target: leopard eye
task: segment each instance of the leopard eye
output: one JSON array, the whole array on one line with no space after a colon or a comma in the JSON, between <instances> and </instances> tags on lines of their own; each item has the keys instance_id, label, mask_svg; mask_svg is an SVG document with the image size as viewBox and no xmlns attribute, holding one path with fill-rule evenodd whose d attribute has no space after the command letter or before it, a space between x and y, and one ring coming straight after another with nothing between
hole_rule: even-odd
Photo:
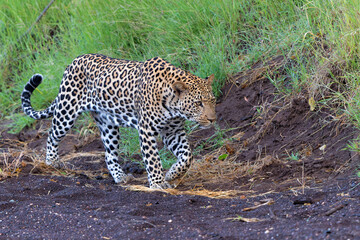
<instances>
[{"instance_id":1,"label":"leopard eye","mask_svg":"<svg viewBox=\"0 0 360 240\"><path fill-rule=\"evenodd\" d=\"M198 105L201 107L203 107L203 103L200 101L199 100Z\"/></svg>"}]
</instances>

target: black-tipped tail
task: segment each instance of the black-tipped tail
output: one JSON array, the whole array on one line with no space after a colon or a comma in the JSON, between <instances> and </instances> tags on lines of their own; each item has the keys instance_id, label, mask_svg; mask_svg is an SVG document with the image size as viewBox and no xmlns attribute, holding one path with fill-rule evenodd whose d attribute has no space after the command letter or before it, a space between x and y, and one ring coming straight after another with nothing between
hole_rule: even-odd
<instances>
[{"instance_id":1,"label":"black-tipped tail","mask_svg":"<svg viewBox=\"0 0 360 240\"><path fill-rule=\"evenodd\" d=\"M36 88L41 84L43 78L41 74L34 74L30 79L24 87L24 89L21 95L22 107L25 114L35 119L42 119L51 117L53 114L54 109L55 105L55 100L51 105L51 106L46 109L42 111L36 111L32 108L30 99L31 95Z\"/></svg>"}]
</instances>

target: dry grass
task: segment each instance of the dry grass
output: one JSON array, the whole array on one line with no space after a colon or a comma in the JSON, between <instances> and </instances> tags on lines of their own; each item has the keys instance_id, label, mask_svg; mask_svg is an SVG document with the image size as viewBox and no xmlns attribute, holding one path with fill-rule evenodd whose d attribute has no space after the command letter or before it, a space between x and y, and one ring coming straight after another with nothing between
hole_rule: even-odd
<instances>
[{"instance_id":1,"label":"dry grass","mask_svg":"<svg viewBox=\"0 0 360 240\"><path fill-rule=\"evenodd\" d=\"M12 139L2 139L0 143L0 151L2 152L0 156L0 180L10 177L18 176L18 175L22 170L27 165L29 161L25 161L24 159L32 160L32 161L36 159L36 155L27 147L27 143Z\"/></svg>"},{"instance_id":2,"label":"dry grass","mask_svg":"<svg viewBox=\"0 0 360 240\"><path fill-rule=\"evenodd\" d=\"M235 197L241 194L247 193L251 193L253 191L240 191L236 190L220 191L212 191L204 189L179 190L177 189L151 189L142 185L126 185L128 186L123 186L128 190L132 191L153 192L161 192L173 195L194 195L207 197L217 199L227 199Z\"/></svg>"},{"instance_id":3,"label":"dry grass","mask_svg":"<svg viewBox=\"0 0 360 240\"><path fill-rule=\"evenodd\" d=\"M71 153L66 155L61 158L63 162L68 162L76 158L83 157L88 157L96 159L95 162L99 162L100 161L99 158L103 159L105 155L105 152L103 151L93 151L91 152L81 152Z\"/></svg>"},{"instance_id":4,"label":"dry grass","mask_svg":"<svg viewBox=\"0 0 360 240\"><path fill-rule=\"evenodd\" d=\"M74 159L87 157L94 158L93 162L100 162L99 158L103 159L104 154L102 151L86 152L70 153L61 157L63 168L55 168L44 163L45 156L44 152L35 150L28 147L28 143L10 139L2 139L0 142L0 149L2 153L0 156L0 180L10 177L18 176L21 171L25 168L32 174L60 176L72 176L85 175L91 178L99 175L98 171L95 172L90 170L86 171L77 169L69 163ZM99 169L100 172L103 169Z\"/></svg>"},{"instance_id":5,"label":"dry grass","mask_svg":"<svg viewBox=\"0 0 360 240\"><path fill-rule=\"evenodd\" d=\"M263 155L263 153L258 153L258 158L254 161L246 161L239 162L237 159L240 154L245 150L248 143L249 143L249 139L243 141L244 132L239 132L228 139L235 139L237 143L226 142L223 146L211 152L204 155L199 159L194 162L188 172L184 176L184 177L177 182L176 185L182 183L187 186L189 185L211 183L225 183L230 182L236 178L239 178L254 173L260 169L273 163L279 160L269 155ZM265 131L262 127L256 135L260 135L261 131ZM226 155L225 159L222 158Z\"/></svg>"},{"instance_id":6,"label":"dry grass","mask_svg":"<svg viewBox=\"0 0 360 240\"><path fill-rule=\"evenodd\" d=\"M238 162L237 159L239 155L244 149L242 144L230 147L227 143L225 145L216 150L205 155L200 159L194 162L189 170L182 179L178 180L175 185L183 184L185 186L195 186L193 185L201 186L204 184L220 184L229 183L238 178L253 174L264 167L265 167L279 160L269 155L262 157L259 156L255 161L246 161ZM226 158L222 160L218 160L223 154L227 154Z\"/></svg>"},{"instance_id":7,"label":"dry grass","mask_svg":"<svg viewBox=\"0 0 360 240\"><path fill-rule=\"evenodd\" d=\"M2 154L2 160L0 166L0 180L10 177L17 176L21 170L21 165L22 167L21 160L22 156L23 158L23 152L19 152L21 153L16 157L14 159L10 160L9 156L5 153Z\"/></svg>"}]
</instances>

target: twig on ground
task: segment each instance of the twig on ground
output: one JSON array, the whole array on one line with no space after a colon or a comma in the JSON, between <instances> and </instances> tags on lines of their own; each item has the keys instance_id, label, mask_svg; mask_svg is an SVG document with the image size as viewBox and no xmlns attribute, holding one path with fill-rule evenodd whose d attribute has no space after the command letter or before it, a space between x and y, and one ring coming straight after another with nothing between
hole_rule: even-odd
<instances>
[{"instance_id":1,"label":"twig on ground","mask_svg":"<svg viewBox=\"0 0 360 240\"><path fill-rule=\"evenodd\" d=\"M325 216L329 216L336 212L336 211L340 210L349 204L341 204L337 206L336 206L333 208L329 210L325 213Z\"/></svg>"},{"instance_id":2,"label":"twig on ground","mask_svg":"<svg viewBox=\"0 0 360 240\"><path fill-rule=\"evenodd\" d=\"M248 207L241 210L243 211L249 211L254 210L262 206L269 205L270 205L274 203L274 200L270 198L271 199L266 199L264 203L260 204L250 207Z\"/></svg>"},{"instance_id":3,"label":"twig on ground","mask_svg":"<svg viewBox=\"0 0 360 240\"><path fill-rule=\"evenodd\" d=\"M239 216L232 218L226 218L225 220L235 221L248 222L259 222L264 221L267 219L251 218L247 218Z\"/></svg>"}]
</instances>

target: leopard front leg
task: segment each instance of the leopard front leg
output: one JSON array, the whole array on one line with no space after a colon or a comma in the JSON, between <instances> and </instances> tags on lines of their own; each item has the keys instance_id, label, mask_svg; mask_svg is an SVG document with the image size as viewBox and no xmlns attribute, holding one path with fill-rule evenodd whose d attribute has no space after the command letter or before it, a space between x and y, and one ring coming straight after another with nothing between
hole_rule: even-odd
<instances>
[{"instance_id":1,"label":"leopard front leg","mask_svg":"<svg viewBox=\"0 0 360 240\"><path fill-rule=\"evenodd\" d=\"M142 154L148 176L148 180L149 182L150 188L155 189L161 189L172 188L172 186L165 180L164 173L160 158L158 151L155 133L146 129L149 129L139 124L139 140Z\"/></svg>"},{"instance_id":2,"label":"leopard front leg","mask_svg":"<svg viewBox=\"0 0 360 240\"><path fill-rule=\"evenodd\" d=\"M172 127L166 127L161 133L162 139L164 143L168 148L178 159L176 163L174 163L167 173L165 177L165 181L170 181L182 176L189 168L193 160L193 158L189 142L188 142L186 133L183 126L185 121L179 120L174 120L170 125Z\"/></svg>"}]
</instances>

